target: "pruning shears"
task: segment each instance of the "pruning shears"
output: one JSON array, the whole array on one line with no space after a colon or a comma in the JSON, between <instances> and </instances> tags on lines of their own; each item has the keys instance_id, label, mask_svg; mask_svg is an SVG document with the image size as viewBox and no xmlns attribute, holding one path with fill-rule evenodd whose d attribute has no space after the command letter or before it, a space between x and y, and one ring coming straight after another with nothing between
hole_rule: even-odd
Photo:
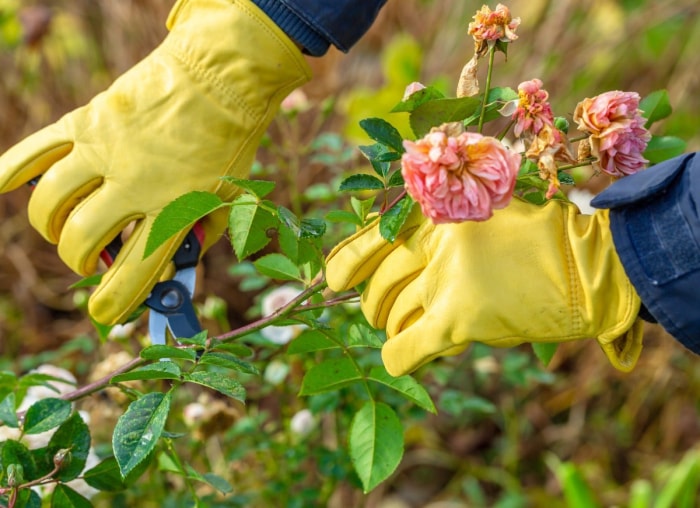
<instances>
[{"instance_id":1,"label":"pruning shears","mask_svg":"<svg viewBox=\"0 0 700 508\"><path fill-rule=\"evenodd\" d=\"M175 273L171 279L158 282L154 287L144 303L150 310L149 321L149 333L152 344L165 344L168 330L174 339L191 337L203 330L196 315L192 299L196 283L196 269L201 251L201 246L204 239L204 229L198 221L189 232L173 256L173 262L175 266ZM123 245L121 236L116 236L99 255L107 266L111 266ZM33 188L39 180L38 177L27 183Z\"/></svg>"},{"instance_id":2,"label":"pruning shears","mask_svg":"<svg viewBox=\"0 0 700 508\"><path fill-rule=\"evenodd\" d=\"M191 337L203 330L196 315L192 299L196 284L196 267L198 263L204 236L204 229L198 221L188 233L173 257L175 272L171 279L158 282L154 287L144 303L150 309L149 322L149 333L152 345L165 344L168 330L174 339ZM101 252L100 256L107 266L111 265L122 247L122 237L118 236Z\"/></svg>"}]
</instances>

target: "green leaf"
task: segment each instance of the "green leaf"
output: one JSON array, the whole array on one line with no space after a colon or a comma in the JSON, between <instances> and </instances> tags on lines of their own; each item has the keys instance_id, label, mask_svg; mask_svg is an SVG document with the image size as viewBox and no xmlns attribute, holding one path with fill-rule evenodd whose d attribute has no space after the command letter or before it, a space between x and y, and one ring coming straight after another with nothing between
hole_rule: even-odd
<instances>
[{"instance_id":1,"label":"green leaf","mask_svg":"<svg viewBox=\"0 0 700 508\"><path fill-rule=\"evenodd\" d=\"M364 492L368 493L395 471L402 458L404 449L403 428L395 412L386 404L369 401L354 415L350 428L349 441L349 452L355 470L362 483Z\"/></svg>"},{"instance_id":2,"label":"green leaf","mask_svg":"<svg viewBox=\"0 0 700 508\"><path fill-rule=\"evenodd\" d=\"M24 432L29 435L41 433L52 429L59 426L71 415L72 409L72 404L68 401L57 398L46 398L38 401L30 406L26 413L23 426Z\"/></svg>"},{"instance_id":3,"label":"green leaf","mask_svg":"<svg viewBox=\"0 0 700 508\"><path fill-rule=\"evenodd\" d=\"M550 465L561 485L567 505L569 508L595 508L600 506L595 500L592 490L588 485L579 471L573 463L562 463L557 461L554 466Z\"/></svg>"},{"instance_id":4,"label":"green leaf","mask_svg":"<svg viewBox=\"0 0 700 508\"><path fill-rule=\"evenodd\" d=\"M128 381L143 380L170 379L175 380L180 379L181 373L180 367L174 362L163 361L152 364L146 365L125 373L113 377L110 382L114 384Z\"/></svg>"},{"instance_id":5,"label":"green leaf","mask_svg":"<svg viewBox=\"0 0 700 508\"><path fill-rule=\"evenodd\" d=\"M384 189L384 183L378 178L372 175L366 174L355 174L347 178L340 183L339 190L342 192L347 192L371 190L377 190Z\"/></svg>"},{"instance_id":6,"label":"green leaf","mask_svg":"<svg viewBox=\"0 0 700 508\"><path fill-rule=\"evenodd\" d=\"M38 372L32 372L21 377L18 382L18 387L23 390L32 386L43 386L57 393L58 393L58 389L50 383L53 382L57 382L67 384L73 384L73 382L62 378Z\"/></svg>"},{"instance_id":7,"label":"green leaf","mask_svg":"<svg viewBox=\"0 0 700 508\"><path fill-rule=\"evenodd\" d=\"M429 86L412 94L405 100L403 100L395 106L391 111L392 113L403 112L412 112L419 106L427 102L445 98L444 94L437 89L431 86Z\"/></svg>"},{"instance_id":8,"label":"green leaf","mask_svg":"<svg viewBox=\"0 0 700 508\"><path fill-rule=\"evenodd\" d=\"M362 379L363 375L356 365L348 358L331 358L323 361L315 365L305 374L300 391L300 395L304 396L317 394L338 389L345 386Z\"/></svg>"},{"instance_id":9,"label":"green leaf","mask_svg":"<svg viewBox=\"0 0 700 508\"><path fill-rule=\"evenodd\" d=\"M316 330L306 330L293 340L290 343L287 349L287 354L302 354L319 351L336 349L340 349L340 346L330 338L320 331Z\"/></svg>"},{"instance_id":10,"label":"green leaf","mask_svg":"<svg viewBox=\"0 0 700 508\"><path fill-rule=\"evenodd\" d=\"M0 422L2 422L9 427L14 428L18 428L19 424L16 412L16 398L14 393L10 393L0 401Z\"/></svg>"},{"instance_id":11,"label":"green leaf","mask_svg":"<svg viewBox=\"0 0 700 508\"><path fill-rule=\"evenodd\" d=\"M254 353L251 348L243 344L232 342L230 343L217 343L214 348L217 351L224 351L232 354L238 357L252 357Z\"/></svg>"},{"instance_id":12,"label":"green leaf","mask_svg":"<svg viewBox=\"0 0 700 508\"><path fill-rule=\"evenodd\" d=\"M263 198L273 191L276 185L273 181L241 179L229 176L226 176L221 178L229 183L233 184L240 188L245 190L257 197L259 199Z\"/></svg>"},{"instance_id":13,"label":"green leaf","mask_svg":"<svg viewBox=\"0 0 700 508\"><path fill-rule=\"evenodd\" d=\"M348 335L346 342L349 348L359 347L381 348L384 344L377 334L374 329L364 324L356 323L349 328Z\"/></svg>"},{"instance_id":14,"label":"green leaf","mask_svg":"<svg viewBox=\"0 0 700 508\"><path fill-rule=\"evenodd\" d=\"M484 118L485 123L498 119L502 116L500 110L505 103L518 99L518 93L510 87L496 87L489 90L488 98ZM479 105L474 114L464 120L466 126L477 124L481 113L481 104L483 97L483 93L478 96Z\"/></svg>"},{"instance_id":15,"label":"green leaf","mask_svg":"<svg viewBox=\"0 0 700 508\"><path fill-rule=\"evenodd\" d=\"M223 478L213 473L209 473L201 474L187 464L186 478L205 483L209 485L225 495L233 491L233 487Z\"/></svg>"},{"instance_id":16,"label":"green leaf","mask_svg":"<svg viewBox=\"0 0 700 508\"><path fill-rule=\"evenodd\" d=\"M576 182L572 176L564 171L559 171L557 176L559 180L562 185L575 185Z\"/></svg>"},{"instance_id":17,"label":"green leaf","mask_svg":"<svg viewBox=\"0 0 700 508\"><path fill-rule=\"evenodd\" d=\"M557 350L559 345L558 343L532 343L532 347L535 354L541 363L545 366L549 365L549 363L553 357Z\"/></svg>"},{"instance_id":18,"label":"green leaf","mask_svg":"<svg viewBox=\"0 0 700 508\"><path fill-rule=\"evenodd\" d=\"M648 95L640 101L639 109L642 111L642 116L647 119L645 126L648 129L653 123L666 118L672 113L672 108L667 90L656 90Z\"/></svg>"},{"instance_id":19,"label":"green leaf","mask_svg":"<svg viewBox=\"0 0 700 508\"><path fill-rule=\"evenodd\" d=\"M325 219L330 222L341 223L350 223L358 226L362 226L362 221L355 213L343 210L331 210L326 214Z\"/></svg>"},{"instance_id":20,"label":"green leaf","mask_svg":"<svg viewBox=\"0 0 700 508\"><path fill-rule=\"evenodd\" d=\"M481 397L475 396L468 396L462 391L447 389L442 392L437 405L444 411L459 418L465 414L478 416L483 415L494 414L497 410L496 406L490 401Z\"/></svg>"},{"instance_id":21,"label":"green leaf","mask_svg":"<svg viewBox=\"0 0 700 508\"><path fill-rule=\"evenodd\" d=\"M21 442L14 440L5 440L0 443L0 470L8 468L12 464L20 465L22 467L25 480L30 481L36 479L37 467L34 459L28 448ZM6 486L7 478L0 475L1 485Z\"/></svg>"},{"instance_id":22,"label":"green leaf","mask_svg":"<svg viewBox=\"0 0 700 508\"><path fill-rule=\"evenodd\" d=\"M481 99L477 97L464 97L462 98L448 98L433 100L422 104L414 109L410 116L410 125L417 138L421 138L427 134L431 128L436 127L444 123L461 121L470 116L475 114L481 103Z\"/></svg>"},{"instance_id":23,"label":"green leaf","mask_svg":"<svg viewBox=\"0 0 700 508\"><path fill-rule=\"evenodd\" d=\"M363 128L370 138L391 148L398 153L403 153L405 150L403 146L403 138L397 129L384 119L374 117L376 118L367 118L360 121L359 124Z\"/></svg>"},{"instance_id":24,"label":"green leaf","mask_svg":"<svg viewBox=\"0 0 700 508\"><path fill-rule=\"evenodd\" d=\"M180 348L172 346L158 344L147 347L142 350L140 354L141 358L149 360L172 359L180 359L192 361L196 361L197 353L193 348Z\"/></svg>"},{"instance_id":25,"label":"green leaf","mask_svg":"<svg viewBox=\"0 0 700 508\"><path fill-rule=\"evenodd\" d=\"M259 375L259 370L252 364L230 354L219 352L207 352L200 358L199 365L212 365L240 372L250 374Z\"/></svg>"},{"instance_id":26,"label":"green leaf","mask_svg":"<svg viewBox=\"0 0 700 508\"><path fill-rule=\"evenodd\" d=\"M216 194L202 191L192 191L174 200L163 208L154 221L148 236L142 259L147 258L171 237L191 227L201 218L226 205Z\"/></svg>"},{"instance_id":27,"label":"green leaf","mask_svg":"<svg viewBox=\"0 0 700 508\"><path fill-rule=\"evenodd\" d=\"M171 405L171 392L165 393L153 392L146 394L130 404L127 410L119 419L113 433L112 443L115 456L119 466L122 477L126 477L133 470L147 457L154 448L163 431Z\"/></svg>"},{"instance_id":28,"label":"green leaf","mask_svg":"<svg viewBox=\"0 0 700 508\"><path fill-rule=\"evenodd\" d=\"M300 234L300 238L304 239L321 238L325 234L326 230L326 226L325 222L321 219L315 218L305 218L301 220L300 228L301 226Z\"/></svg>"},{"instance_id":29,"label":"green leaf","mask_svg":"<svg viewBox=\"0 0 700 508\"><path fill-rule=\"evenodd\" d=\"M69 481L77 478L84 468L90 448L91 442L90 430L78 412L74 412L54 433L51 437L47 449L47 454L53 461L53 457L61 450L70 449L69 457L66 460L57 474L56 477L62 481Z\"/></svg>"},{"instance_id":30,"label":"green leaf","mask_svg":"<svg viewBox=\"0 0 700 508\"><path fill-rule=\"evenodd\" d=\"M33 490L29 489L21 489L18 494L15 506L15 508L41 508L42 504L41 498L37 492Z\"/></svg>"},{"instance_id":31,"label":"green leaf","mask_svg":"<svg viewBox=\"0 0 700 508\"><path fill-rule=\"evenodd\" d=\"M427 411L432 413L437 414L437 410L430 396L425 388L409 375L394 377L389 374L383 366L372 367L369 374L368 379L379 383L389 387L400 393L417 405Z\"/></svg>"},{"instance_id":32,"label":"green leaf","mask_svg":"<svg viewBox=\"0 0 700 508\"><path fill-rule=\"evenodd\" d=\"M255 261L254 265L260 273L273 279L284 280L295 280L302 281L299 269L288 257L278 253L273 253L264 256Z\"/></svg>"},{"instance_id":33,"label":"green leaf","mask_svg":"<svg viewBox=\"0 0 700 508\"><path fill-rule=\"evenodd\" d=\"M234 200L229 217L229 227L231 235L231 243L239 262L264 248L272 240L268 233L268 229L276 229L279 225L277 219L267 210L259 206L257 199L253 195L243 194Z\"/></svg>"},{"instance_id":34,"label":"green leaf","mask_svg":"<svg viewBox=\"0 0 700 508\"><path fill-rule=\"evenodd\" d=\"M404 187L405 183L402 172L398 170L391 174L389 181L387 185L389 188L396 187Z\"/></svg>"},{"instance_id":35,"label":"green leaf","mask_svg":"<svg viewBox=\"0 0 700 508\"><path fill-rule=\"evenodd\" d=\"M102 273L95 274L85 277L74 283L69 286L69 289L87 288L97 286L101 282L103 275Z\"/></svg>"},{"instance_id":36,"label":"green leaf","mask_svg":"<svg viewBox=\"0 0 700 508\"><path fill-rule=\"evenodd\" d=\"M56 484L56 486L51 496L51 508L92 508L92 503L86 498L65 484Z\"/></svg>"},{"instance_id":37,"label":"green leaf","mask_svg":"<svg viewBox=\"0 0 700 508\"><path fill-rule=\"evenodd\" d=\"M206 342L208 338L208 330L204 330L189 338L178 338L178 342L182 344L194 345L202 347L206 347Z\"/></svg>"},{"instance_id":38,"label":"green leaf","mask_svg":"<svg viewBox=\"0 0 700 508\"><path fill-rule=\"evenodd\" d=\"M101 491L114 492L125 490L128 487L121 475L116 458L112 456L105 459L97 465L84 473L83 478L88 485Z\"/></svg>"},{"instance_id":39,"label":"green leaf","mask_svg":"<svg viewBox=\"0 0 700 508\"><path fill-rule=\"evenodd\" d=\"M366 219L372 208L375 202L376 196L373 196L367 199L362 200L355 198L353 195L350 199L351 205L353 209L357 215L362 221L366 220Z\"/></svg>"},{"instance_id":40,"label":"green leaf","mask_svg":"<svg viewBox=\"0 0 700 508\"><path fill-rule=\"evenodd\" d=\"M219 373L204 371L197 371L190 374L185 374L184 381L195 383L215 390L233 399L245 402L246 392L242 384L237 381Z\"/></svg>"},{"instance_id":41,"label":"green leaf","mask_svg":"<svg viewBox=\"0 0 700 508\"><path fill-rule=\"evenodd\" d=\"M380 218L379 230L382 237L388 241L393 243L411 211L415 203L411 196L407 194L391 208L382 214Z\"/></svg>"},{"instance_id":42,"label":"green leaf","mask_svg":"<svg viewBox=\"0 0 700 508\"><path fill-rule=\"evenodd\" d=\"M652 136L643 154L644 157L652 164L656 164L680 155L684 153L686 149L686 142L678 137L672 136Z\"/></svg>"},{"instance_id":43,"label":"green leaf","mask_svg":"<svg viewBox=\"0 0 700 508\"><path fill-rule=\"evenodd\" d=\"M700 477L700 454L696 451L692 451L685 454L682 460L672 468L669 476L664 485L658 493L654 508L669 508L677 506L690 506L695 503L682 503L680 499L687 493L691 494L690 498L694 501L697 494L697 488Z\"/></svg>"}]
</instances>

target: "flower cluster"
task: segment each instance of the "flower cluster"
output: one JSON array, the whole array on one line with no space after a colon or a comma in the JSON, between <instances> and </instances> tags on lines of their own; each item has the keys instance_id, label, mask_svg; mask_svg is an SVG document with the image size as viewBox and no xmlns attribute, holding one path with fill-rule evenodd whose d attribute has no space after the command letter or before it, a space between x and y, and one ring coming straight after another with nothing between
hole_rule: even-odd
<instances>
[{"instance_id":1,"label":"flower cluster","mask_svg":"<svg viewBox=\"0 0 700 508\"><path fill-rule=\"evenodd\" d=\"M646 120L642 115L639 108L640 96L633 92L611 91L592 98L586 98L577 105L573 116L580 130L590 134L589 140L591 155L597 159L595 165L612 176L619 177L635 173L644 167L647 162L643 154L651 135L645 127Z\"/></svg>"},{"instance_id":2,"label":"flower cluster","mask_svg":"<svg viewBox=\"0 0 700 508\"><path fill-rule=\"evenodd\" d=\"M454 125L447 125L432 131L422 139L415 142L404 140L405 152L402 157L402 173L408 193L419 203L424 214L435 223L461 222L467 220L485 220L491 217L493 209L503 208L510 202L522 156L505 147L498 139L471 132L450 132Z\"/></svg>"},{"instance_id":3,"label":"flower cluster","mask_svg":"<svg viewBox=\"0 0 700 508\"><path fill-rule=\"evenodd\" d=\"M520 83L516 93L511 91L508 99L502 102L499 112L512 121L496 138L483 135L482 130L489 89L481 95L482 101L477 133L465 132L465 123L452 121L432 130L418 141L404 141L405 152L402 156L402 172L407 193L420 204L423 213L435 223L445 223L489 219L493 209L505 207L511 199L522 163L529 161L536 164L540 181L534 182L531 170L525 168L526 187L534 185L547 200L559 195L561 171L573 167L590 165L614 177L632 174L644 168L647 161L643 154L651 137L639 107L640 97L637 93L614 91L585 99L576 106L573 118L584 137L573 141L579 141L577 156L572 155L572 142L568 137L568 122L555 117L542 81L536 78ZM477 72L478 60L488 52L506 51L504 45L517 39L515 32L520 22L520 18L513 18L508 8L500 3L494 11L483 5L468 26L475 43L475 53L463 70L457 89L457 97L473 97L480 93ZM524 152L520 154L507 148L500 140L512 129L513 136L523 143ZM404 101L426 88L421 83L413 83L405 90ZM486 88L490 88L490 80L493 62L490 57Z\"/></svg>"}]
</instances>

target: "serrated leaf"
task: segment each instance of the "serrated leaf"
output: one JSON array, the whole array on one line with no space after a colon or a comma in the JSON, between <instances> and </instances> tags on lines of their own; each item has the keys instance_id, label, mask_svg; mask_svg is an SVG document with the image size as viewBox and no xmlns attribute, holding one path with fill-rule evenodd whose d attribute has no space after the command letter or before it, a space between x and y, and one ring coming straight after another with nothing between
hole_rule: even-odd
<instances>
[{"instance_id":1,"label":"serrated leaf","mask_svg":"<svg viewBox=\"0 0 700 508\"><path fill-rule=\"evenodd\" d=\"M500 108L506 103L518 99L518 93L510 87L495 87L489 90L487 103L484 115L484 123L492 121L501 117ZM477 96L479 103L477 110L470 116L464 119L465 126L476 125L481 114L481 103L483 99L483 94Z\"/></svg>"},{"instance_id":2,"label":"serrated leaf","mask_svg":"<svg viewBox=\"0 0 700 508\"><path fill-rule=\"evenodd\" d=\"M176 363L164 361L143 366L133 370L113 377L110 382L114 384L128 381L143 380L170 379L175 380L180 379L181 373L181 369Z\"/></svg>"},{"instance_id":3,"label":"serrated leaf","mask_svg":"<svg viewBox=\"0 0 700 508\"><path fill-rule=\"evenodd\" d=\"M205 347L208 336L208 330L204 330L189 338L178 338L178 342L182 344L188 344L200 346Z\"/></svg>"},{"instance_id":4,"label":"serrated leaf","mask_svg":"<svg viewBox=\"0 0 700 508\"><path fill-rule=\"evenodd\" d=\"M403 176L401 171L397 170L392 173L390 177L388 182L387 187L391 188L394 187L404 187L405 183Z\"/></svg>"},{"instance_id":5,"label":"serrated leaf","mask_svg":"<svg viewBox=\"0 0 700 508\"><path fill-rule=\"evenodd\" d=\"M321 238L325 234L326 230L326 226L325 222L321 219L315 218L303 218L301 222L300 238L304 239Z\"/></svg>"},{"instance_id":6,"label":"serrated leaf","mask_svg":"<svg viewBox=\"0 0 700 508\"><path fill-rule=\"evenodd\" d=\"M412 112L419 106L427 102L445 98L444 94L437 89L431 86L429 86L411 94L407 99L402 101L392 108L391 113L403 112Z\"/></svg>"},{"instance_id":7,"label":"serrated leaf","mask_svg":"<svg viewBox=\"0 0 700 508\"><path fill-rule=\"evenodd\" d=\"M358 199L351 195L350 201L353 209L359 218L365 221L375 202L376 196L371 196L370 198L362 200Z\"/></svg>"},{"instance_id":8,"label":"serrated leaf","mask_svg":"<svg viewBox=\"0 0 700 508\"><path fill-rule=\"evenodd\" d=\"M684 153L686 149L686 142L678 137L672 136L652 136L642 156L647 159L652 164L656 164L680 155Z\"/></svg>"},{"instance_id":9,"label":"serrated leaf","mask_svg":"<svg viewBox=\"0 0 700 508\"><path fill-rule=\"evenodd\" d=\"M391 208L382 214L380 218L379 230L382 237L391 243L393 243L416 202L407 193L402 199Z\"/></svg>"},{"instance_id":10,"label":"serrated leaf","mask_svg":"<svg viewBox=\"0 0 700 508\"><path fill-rule=\"evenodd\" d=\"M640 101L639 108L642 112L642 116L647 119L645 126L648 129L653 123L666 118L672 113L672 108L667 90L656 90L645 97Z\"/></svg>"},{"instance_id":11,"label":"serrated leaf","mask_svg":"<svg viewBox=\"0 0 700 508\"><path fill-rule=\"evenodd\" d=\"M363 374L353 362L348 358L334 358L327 359L315 365L305 374L300 391L300 396L311 395L339 389L363 378Z\"/></svg>"},{"instance_id":12,"label":"serrated leaf","mask_svg":"<svg viewBox=\"0 0 700 508\"><path fill-rule=\"evenodd\" d=\"M350 428L349 441L349 453L355 470L362 483L364 492L368 493L395 471L402 458L404 449L403 427L395 412L386 404L369 401L354 415Z\"/></svg>"},{"instance_id":13,"label":"serrated leaf","mask_svg":"<svg viewBox=\"0 0 700 508\"><path fill-rule=\"evenodd\" d=\"M205 353L200 359L199 363L205 365L207 364L229 369L243 373L259 375L259 370L254 365L228 353L216 352L215 351Z\"/></svg>"},{"instance_id":14,"label":"serrated leaf","mask_svg":"<svg viewBox=\"0 0 700 508\"><path fill-rule=\"evenodd\" d=\"M383 343L377 334L374 329L364 324L355 323L349 328L346 342L349 348L359 347L382 348Z\"/></svg>"},{"instance_id":15,"label":"serrated leaf","mask_svg":"<svg viewBox=\"0 0 700 508\"><path fill-rule=\"evenodd\" d=\"M446 98L429 101L422 104L415 108L410 115L410 126L417 138L421 138L433 128L445 123L461 121L475 113L481 104L481 100L477 97L464 97L460 98Z\"/></svg>"},{"instance_id":16,"label":"serrated leaf","mask_svg":"<svg viewBox=\"0 0 700 508\"><path fill-rule=\"evenodd\" d=\"M29 449L22 443L18 441L10 439L0 442L0 464L3 468L7 468L11 464L16 464L22 467L25 480L30 481L36 479L37 469L34 459ZM0 484L6 486L7 478L0 475Z\"/></svg>"},{"instance_id":17,"label":"serrated leaf","mask_svg":"<svg viewBox=\"0 0 700 508\"><path fill-rule=\"evenodd\" d=\"M425 388L409 375L394 377L389 374L383 366L372 367L368 376L368 379L387 386L400 393L405 397L420 407L429 412L437 414L436 408L430 396Z\"/></svg>"},{"instance_id":18,"label":"serrated leaf","mask_svg":"<svg viewBox=\"0 0 700 508\"><path fill-rule=\"evenodd\" d=\"M350 192L372 190L379 190L384 189L384 183L378 178L372 175L366 174L355 174L347 178L340 183L339 190L342 192Z\"/></svg>"},{"instance_id":19,"label":"serrated leaf","mask_svg":"<svg viewBox=\"0 0 700 508\"><path fill-rule=\"evenodd\" d=\"M279 223L272 213L259 206L257 199L253 195L243 194L234 200L229 217L229 227L231 235L231 243L239 262L264 248L271 240L267 230L277 228Z\"/></svg>"},{"instance_id":20,"label":"serrated leaf","mask_svg":"<svg viewBox=\"0 0 700 508\"><path fill-rule=\"evenodd\" d=\"M31 489L21 489L18 493L17 499L15 504L15 508L42 508L42 503L41 498L37 492Z\"/></svg>"},{"instance_id":21,"label":"serrated leaf","mask_svg":"<svg viewBox=\"0 0 700 508\"><path fill-rule=\"evenodd\" d=\"M89 453L91 442L90 430L78 412L74 412L66 421L61 424L51 437L47 446L47 454L53 462L53 457L61 450L70 449L70 455L56 475L56 478L66 482L74 479L78 477L84 468Z\"/></svg>"},{"instance_id":22,"label":"serrated leaf","mask_svg":"<svg viewBox=\"0 0 700 508\"><path fill-rule=\"evenodd\" d=\"M391 148L398 153L406 152L403 146L403 138L397 129L384 119L374 117L376 118L367 118L360 121L359 124L363 128L370 138Z\"/></svg>"},{"instance_id":23,"label":"serrated leaf","mask_svg":"<svg viewBox=\"0 0 700 508\"><path fill-rule=\"evenodd\" d=\"M89 500L73 489L66 485L58 483L51 495L51 508L92 508L92 504Z\"/></svg>"},{"instance_id":24,"label":"serrated leaf","mask_svg":"<svg viewBox=\"0 0 700 508\"><path fill-rule=\"evenodd\" d=\"M564 171L559 171L557 176L559 180L562 185L575 185L575 181L573 177L568 173Z\"/></svg>"},{"instance_id":25,"label":"serrated leaf","mask_svg":"<svg viewBox=\"0 0 700 508\"><path fill-rule=\"evenodd\" d=\"M16 398L14 393L10 393L0 401L0 422L2 422L9 427L14 428L18 428L19 424L16 412Z\"/></svg>"},{"instance_id":26,"label":"serrated leaf","mask_svg":"<svg viewBox=\"0 0 700 508\"><path fill-rule=\"evenodd\" d=\"M86 483L97 490L111 492L118 492L126 489L127 485L121 475L116 458L112 456L100 462L99 464L85 472L82 476Z\"/></svg>"},{"instance_id":27,"label":"serrated leaf","mask_svg":"<svg viewBox=\"0 0 700 508\"><path fill-rule=\"evenodd\" d=\"M301 227L300 221L296 214L287 208L283 206L277 206L277 214L279 219L282 224L290 229L299 236Z\"/></svg>"},{"instance_id":28,"label":"serrated leaf","mask_svg":"<svg viewBox=\"0 0 700 508\"><path fill-rule=\"evenodd\" d=\"M148 257L170 238L184 230L191 228L197 221L224 206L228 206L216 194L202 191L193 191L179 197L164 207L154 221L148 236L143 255L143 260Z\"/></svg>"},{"instance_id":29,"label":"serrated leaf","mask_svg":"<svg viewBox=\"0 0 700 508\"><path fill-rule=\"evenodd\" d=\"M325 219L330 222L341 223L350 223L359 226L363 225L361 219L354 213L348 211L342 210L333 210L326 213Z\"/></svg>"},{"instance_id":30,"label":"serrated leaf","mask_svg":"<svg viewBox=\"0 0 700 508\"><path fill-rule=\"evenodd\" d=\"M254 180L242 179L229 176L224 176L222 179L238 187L247 191L255 196L259 199L263 198L273 191L276 185L274 181L258 180Z\"/></svg>"},{"instance_id":31,"label":"serrated leaf","mask_svg":"<svg viewBox=\"0 0 700 508\"><path fill-rule=\"evenodd\" d=\"M278 253L271 253L260 258L253 263L256 268L260 273L273 279L282 280L295 280L302 281L299 269L296 264L287 257Z\"/></svg>"},{"instance_id":32,"label":"serrated leaf","mask_svg":"<svg viewBox=\"0 0 700 508\"><path fill-rule=\"evenodd\" d=\"M114 430L112 441L114 455L118 463L122 477L125 477L139 465L152 451L161 435L170 410L172 393L151 392L146 394L130 404L126 412L120 417Z\"/></svg>"},{"instance_id":33,"label":"serrated leaf","mask_svg":"<svg viewBox=\"0 0 700 508\"><path fill-rule=\"evenodd\" d=\"M180 359L192 361L196 361L197 353L193 348L180 348L167 345L158 344L156 345L148 346L141 351L140 356L141 358L149 360L172 359Z\"/></svg>"},{"instance_id":34,"label":"serrated leaf","mask_svg":"<svg viewBox=\"0 0 700 508\"><path fill-rule=\"evenodd\" d=\"M307 330L291 341L287 349L287 354L302 354L319 351L335 349L340 349L339 345L323 333L317 330Z\"/></svg>"},{"instance_id":35,"label":"serrated leaf","mask_svg":"<svg viewBox=\"0 0 700 508\"><path fill-rule=\"evenodd\" d=\"M295 232L284 224L282 224L278 231L278 243L279 243L281 252L294 262L298 264L299 254L299 245L300 241L298 232Z\"/></svg>"},{"instance_id":36,"label":"serrated leaf","mask_svg":"<svg viewBox=\"0 0 700 508\"><path fill-rule=\"evenodd\" d=\"M232 492L233 488L229 482L220 476L210 472L204 474L200 476L201 480L213 487L220 492L224 494L228 494Z\"/></svg>"},{"instance_id":37,"label":"serrated leaf","mask_svg":"<svg viewBox=\"0 0 700 508\"><path fill-rule=\"evenodd\" d=\"M532 343L532 347L535 354L539 360L545 367L549 365L549 363L553 357L557 350L559 345L558 343Z\"/></svg>"},{"instance_id":38,"label":"serrated leaf","mask_svg":"<svg viewBox=\"0 0 700 508\"><path fill-rule=\"evenodd\" d=\"M249 357L253 357L254 351L249 347L239 343L232 342L228 343L217 343L214 349L217 351L224 351L235 355L240 358Z\"/></svg>"},{"instance_id":39,"label":"serrated leaf","mask_svg":"<svg viewBox=\"0 0 700 508\"><path fill-rule=\"evenodd\" d=\"M39 400L28 408L24 418L23 429L24 433L31 435L45 432L59 426L71 416L72 408L72 404L68 401L57 398L46 398Z\"/></svg>"},{"instance_id":40,"label":"serrated leaf","mask_svg":"<svg viewBox=\"0 0 700 508\"><path fill-rule=\"evenodd\" d=\"M204 371L196 371L192 373L185 375L184 381L195 383L215 390L233 399L245 402L246 393L245 389L241 383L237 381L219 373Z\"/></svg>"}]
</instances>

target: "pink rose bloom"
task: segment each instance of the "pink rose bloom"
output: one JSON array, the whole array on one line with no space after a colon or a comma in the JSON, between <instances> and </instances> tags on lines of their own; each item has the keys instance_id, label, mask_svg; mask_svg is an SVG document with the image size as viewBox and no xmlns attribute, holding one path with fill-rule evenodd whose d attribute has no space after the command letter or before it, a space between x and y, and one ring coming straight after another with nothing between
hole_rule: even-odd
<instances>
[{"instance_id":1,"label":"pink rose bloom","mask_svg":"<svg viewBox=\"0 0 700 508\"><path fill-rule=\"evenodd\" d=\"M639 110L639 95L633 92L610 91L592 98L586 98L577 105L574 116L580 130L591 134L590 139L592 155L597 156L600 169L613 176L619 177L635 173L644 167L648 161L642 156L651 135L644 126L646 121Z\"/></svg>"},{"instance_id":2,"label":"pink rose bloom","mask_svg":"<svg viewBox=\"0 0 700 508\"><path fill-rule=\"evenodd\" d=\"M516 110L512 117L515 122L514 133L516 137L520 137L524 131L531 131L535 136L539 133L545 125L554 126L554 119L550 104L548 102L548 92L542 88L543 82L537 78L532 80L521 83L518 87L519 98Z\"/></svg>"},{"instance_id":3,"label":"pink rose bloom","mask_svg":"<svg viewBox=\"0 0 700 508\"><path fill-rule=\"evenodd\" d=\"M475 133L464 132L456 136L451 136L439 130L435 130L416 142L404 141L405 152L402 157L402 172L408 193L420 204L423 214L431 219L435 224L461 222L467 220L483 221L491 217L494 209L504 208L511 200L522 156L507 149L498 139Z\"/></svg>"}]
</instances>

